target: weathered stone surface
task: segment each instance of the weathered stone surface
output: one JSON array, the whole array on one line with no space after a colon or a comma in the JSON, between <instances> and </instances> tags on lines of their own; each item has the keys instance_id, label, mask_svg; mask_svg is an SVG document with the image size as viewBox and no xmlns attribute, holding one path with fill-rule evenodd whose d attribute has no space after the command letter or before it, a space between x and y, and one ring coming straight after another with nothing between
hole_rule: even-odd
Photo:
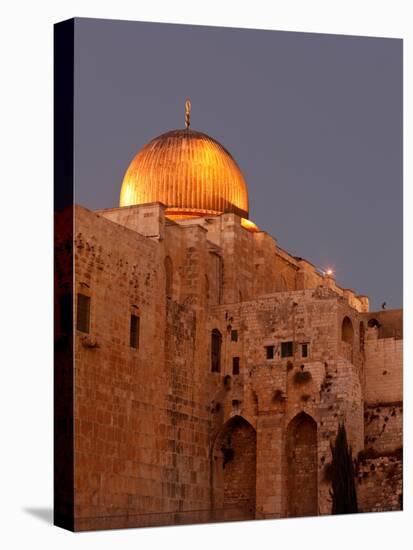
<instances>
[{"instance_id":1,"label":"weathered stone surface","mask_svg":"<svg viewBox=\"0 0 413 550\"><path fill-rule=\"evenodd\" d=\"M248 233L234 213L176 223L165 220L163 205L157 203L93 213L82 207L75 207L75 292L90 297L90 333L75 332L75 525L78 530L199 522L331 513L330 483L324 471L331 458L330 448L340 421L344 421L354 457L367 449L377 454L359 463L357 489L361 511L397 509L401 490L401 461L392 462L389 454L402 446L402 342L399 338L398 312L391 314L389 331L369 327L368 300L336 285L334 279L321 275L308 261L290 256L266 232ZM211 333L215 328L220 334L220 372L211 372ZM130 347L131 314L139 317L138 347ZM233 357L239 357L239 375L233 372ZM381 316L381 326L386 327L386 317ZM373 463L375 474L368 473ZM64 246L56 253L64 255Z\"/></svg>"}]
</instances>

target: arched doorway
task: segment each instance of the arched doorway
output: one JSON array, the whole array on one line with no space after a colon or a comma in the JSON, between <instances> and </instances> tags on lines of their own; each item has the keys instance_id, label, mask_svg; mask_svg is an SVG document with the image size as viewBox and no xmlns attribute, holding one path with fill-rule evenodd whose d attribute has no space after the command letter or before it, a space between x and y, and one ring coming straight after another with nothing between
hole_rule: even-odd
<instances>
[{"instance_id":1,"label":"arched doorway","mask_svg":"<svg viewBox=\"0 0 413 550\"><path fill-rule=\"evenodd\" d=\"M301 411L290 423L287 430L287 483L288 517L314 516L318 514L318 493L317 470L317 426L313 418Z\"/></svg>"},{"instance_id":2,"label":"arched doorway","mask_svg":"<svg viewBox=\"0 0 413 550\"><path fill-rule=\"evenodd\" d=\"M342 355L347 359L352 362L353 358L353 354L354 332L353 325L351 319L347 316L345 316L342 322L341 332L342 350Z\"/></svg>"},{"instance_id":3,"label":"arched doorway","mask_svg":"<svg viewBox=\"0 0 413 550\"><path fill-rule=\"evenodd\" d=\"M346 342L352 345L353 344L354 332L352 323L349 317L345 316L342 323L342 341Z\"/></svg>"},{"instance_id":4,"label":"arched doorway","mask_svg":"<svg viewBox=\"0 0 413 550\"><path fill-rule=\"evenodd\" d=\"M215 443L212 457L213 479L213 507L217 518L226 519L251 519L255 517L256 495L256 431L242 416L235 416L225 424Z\"/></svg>"}]
</instances>

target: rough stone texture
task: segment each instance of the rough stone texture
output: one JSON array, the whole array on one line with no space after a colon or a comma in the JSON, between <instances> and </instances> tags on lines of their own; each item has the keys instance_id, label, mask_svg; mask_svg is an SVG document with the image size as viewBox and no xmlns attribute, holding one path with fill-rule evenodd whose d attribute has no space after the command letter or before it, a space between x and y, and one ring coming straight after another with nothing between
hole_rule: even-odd
<instances>
[{"instance_id":1,"label":"rough stone texture","mask_svg":"<svg viewBox=\"0 0 413 550\"><path fill-rule=\"evenodd\" d=\"M366 459L362 460L358 467L358 482L357 487L359 506L359 511L366 512L394 511L403 509L403 463L400 456L384 456L377 458Z\"/></svg>"},{"instance_id":2,"label":"rough stone texture","mask_svg":"<svg viewBox=\"0 0 413 550\"><path fill-rule=\"evenodd\" d=\"M365 398L368 403L383 402L392 402L402 400L402 395L403 373L402 369L403 355L403 341L392 338L387 338L379 339L376 334L369 334L373 329L368 329L367 334L367 339L365 343L365 363L366 393Z\"/></svg>"},{"instance_id":3,"label":"rough stone texture","mask_svg":"<svg viewBox=\"0 0 413 550\"><path fill-rule=\"evenodd\" d=\"M288 484L288 515L291 517L310 516L314 516L318 514L317 503L317 480L317 426L314 420L306 414L300 414L290 424L287 435Z\"/></svg>"},{"instance_id":4,"label":"rough stone texture","mask_svg":"<svg viewBox=\"0 0 413 550\"><path fill-rule=\"evenodd\" d=\"M213 484L214 498L214 507L218 512L222 510L231 514L235 513L250 519L255 517L256 497L256 431L251 425L239 416L234 416L232 420L227 423L226 427L217 439L214 446Z\"/></svg>"},{"instance_id":5,"label":"rough stone texture","mask_svg":"<svg viewBox=\"0 0 413 550\"><path fill-rule=\"evenodd\" d=\"M387 453L396 450L402 446L403 436L403 410L402 401L392 403L369 405L365 405L365 448L371 448L380 453Z\"/></svg>"},{"instance_id":6,"label":"rough stone texture","mask_svg":"<svg viewBox=\"0 0 413 550\"><path fill-rule=\"evenodd\" d=\"M321 275L308 261L288 255L267 233L246 231L235 214L177 222L165 220L163 204L153 204L94 212L75 207L75 292L91 297L90 333L75 332L75 526L77 530L200 522L331 513L330 483L324 472L331 458L330 442L334 440L340 420L344 421L354 457L366 449L374 450L380 476L357 483L359 504L362 511L394 509L392 486L399 492L387 454L401 447L402 347L393 330L401 316L387 311L391 330L386 331L386 316L380 317L383 339L369 324L368 299L337 286L333 278ZM221 333L221 372L211 372L211 333L215 329ZM130 347L130 315L140 317L139 348ZM232 375L232 357L240 357L240 374ZM281 357L284 342L293 342L291 356ZM275 356L267 360L266 346L273 346ZM302 345L307 344L308 355L304 358ZM231 338L232 330L237 330L237 340Z\"/></svg>"}]
</instances>

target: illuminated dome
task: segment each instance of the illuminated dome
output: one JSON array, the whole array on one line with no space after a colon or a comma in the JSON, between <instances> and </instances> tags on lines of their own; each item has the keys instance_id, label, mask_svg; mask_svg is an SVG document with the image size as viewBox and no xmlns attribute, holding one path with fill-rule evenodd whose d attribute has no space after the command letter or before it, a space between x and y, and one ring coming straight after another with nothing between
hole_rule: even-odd
<instances>
[{"instance_id":1,"label":"illuminated dome","mask_svg":"<svg viewBox=\"0 0 413 550\"><path fill-rule=\"evenodd\" d=\"M189 128L189 116L190 104L187 100L186 128L170 131L155 138L142 148L131 162L124 176L120 196L120 207L155 202L162 202L167 206L166 215L173 219L187 218L195 216L216 215L226 212L233 212L244 218L248 218L248 195L246 183L239 167L229 152L217 141L205 134Z\"/></svg>"}]
</instances>

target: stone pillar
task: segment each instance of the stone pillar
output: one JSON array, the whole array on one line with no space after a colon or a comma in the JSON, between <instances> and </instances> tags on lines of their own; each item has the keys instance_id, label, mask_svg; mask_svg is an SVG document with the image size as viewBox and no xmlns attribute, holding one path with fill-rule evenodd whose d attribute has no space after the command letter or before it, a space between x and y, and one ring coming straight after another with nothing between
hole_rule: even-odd
<instances>
[{"instance_id":1,"label":"stone pillar","mask_svg":"<svg viewBox=\"0 0 413 550\"><path fill-rule=\"evenodd\" d=\"M257 496L256 505L256 516L258 519L283 517L284 513L283 507L284 497L283 493L284 489L282 481L283 473L283 453L282 451L284 442L283 437L283 423L282 414L271 414L273 415L259 416L257 424L257 459L256 482L256 492Z\"/></svg>"}]
</instances>

